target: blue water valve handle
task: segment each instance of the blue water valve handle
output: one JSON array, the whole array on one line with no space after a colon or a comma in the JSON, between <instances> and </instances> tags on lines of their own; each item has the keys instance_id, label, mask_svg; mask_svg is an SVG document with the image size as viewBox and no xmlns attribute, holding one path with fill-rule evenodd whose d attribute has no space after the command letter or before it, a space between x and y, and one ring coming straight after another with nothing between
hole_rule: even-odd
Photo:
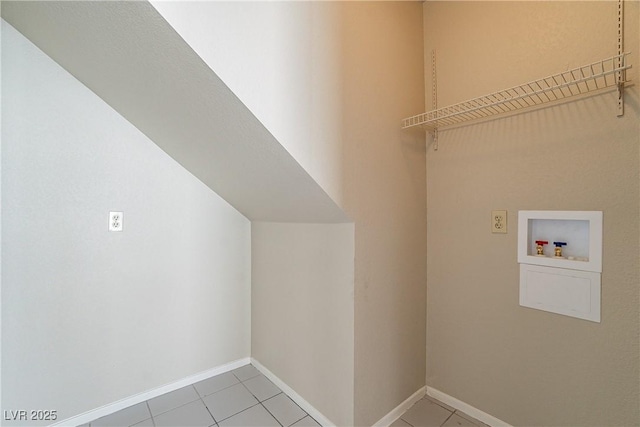
<instances>
[{"instance_id":1,"label":"blue water valve handle","mask_svg":"<svg viewBox=\"0 0 640 427\"><path fill-rule=\"evenodd\" d=\"M556 257L562 258L562 246L566 246L568 244L565 242L555 241L557 242L553 242L555 246L554 255Z\"/></svg>"}]
</instances>

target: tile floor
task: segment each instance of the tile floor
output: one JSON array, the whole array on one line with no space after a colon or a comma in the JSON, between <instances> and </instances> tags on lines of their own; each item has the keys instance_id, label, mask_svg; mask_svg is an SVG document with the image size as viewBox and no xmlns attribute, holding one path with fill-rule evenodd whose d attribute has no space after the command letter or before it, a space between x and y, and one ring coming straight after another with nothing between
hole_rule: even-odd
<instances>
[{"instance_id":1,"label":"tile floor","mask_svg":"<svg viewBox=\"0 0 640 427\"><path fill-rule=\"evenodd\" d=\"M81 427L127 427L131 426L142 427L208 427L212 426L227 427L281 427L311 427L320 425L254 367L250 364L237 369L154 398L93 421Z\"/></svg>"},{"instance_id":2,"label":"tile floor","mask_svg":"<svg viewBox=\"0 0 640 427\"><path fill-rule=\"evenodd\" d=\"M428 396L425 396L408 409L401 417L391 424L391 427L454 427L458 426L479 427L487 427L487 425L443 403Z\"/></svg>"},{"instance_id":3,"label":"tile floor","mask_svg":"<svg viewBox=\"0 0 640 427\"><path fill-rule=\"evenodd\" d=\"M248 365L154 398L93 421L80 427L206 427L216 426L223 427L312 427L320 425L252 365ZM423 397L390 426L395 427L453 427L457 426L486 427L483 423L430 397Z\"/></svg>"}]
</instances>

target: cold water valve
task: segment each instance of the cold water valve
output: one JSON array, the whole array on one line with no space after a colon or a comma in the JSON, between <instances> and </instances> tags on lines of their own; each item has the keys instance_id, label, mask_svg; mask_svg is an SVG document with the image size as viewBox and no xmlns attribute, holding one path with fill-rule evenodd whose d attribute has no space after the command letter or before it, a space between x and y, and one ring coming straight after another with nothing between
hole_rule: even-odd
<instances>
[{"instance_id":1,"label":"cold water valve","mask_svg":"<svg viewBox=\"0 0 640 427\"><path fill-rule=\"evenodd\" d=\"M567 244L566 242L562 242L556 241L558 242L553 242L555 246L554 254L556 258L557 257L562 258L562 246L566 246Z\"/></svg>"}]
</instances>

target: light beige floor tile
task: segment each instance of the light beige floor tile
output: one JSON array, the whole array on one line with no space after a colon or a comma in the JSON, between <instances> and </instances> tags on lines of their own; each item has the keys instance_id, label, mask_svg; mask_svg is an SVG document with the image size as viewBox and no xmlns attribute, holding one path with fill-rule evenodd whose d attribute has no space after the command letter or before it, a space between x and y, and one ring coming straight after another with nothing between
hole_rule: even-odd
<instances>
[{"instance_id":1,"label":"light beige floor tile","mask_svg":"<svg viewBox=\"0 0 640 427\"><path fill-rule=\"evenodd\" d=\"M238 384L203 398L205 404L217 422L219 422L244 410L259 403L257 400L242 384Z\"/></svg>"},{"instance_id":2,"label":"light beige floor tile","mask_svg":"<svg viewBox=\"0 0 640 427\"><path fill-rule=\"evenodd\" d=\"M320 424L315 421L312 417L308 416L290 426L292 427L321 427Z\"/></svg>"},{"instance_id":3,"label":"light beige floor tile","mask_svg":"<svg viewBox=\"0 0 640 427\"><path fill-rule=\"evenodd\" d=\"M155 425L153 421L154 420L150 418L134 425L133 427L155 427Z\"/></svg>"},{"instance_id":4,"label":"light beige floor tile","mask_svg":"<svg viewBox=\"0 0 640 427\"><path fill-rule=\"evenodd\" d=\"M480 421L461 411L457 410L454 414L459 416L465 419L470 422L474 425L481 427L489 427L488 425Z\"/></svg>"},{"instance_id":5,"label":"light beige floor tile","mask_svg":"<svg viewBox=\"0 0 640 427\"><path fill-rule=\"evenodd\" d=\"M261 403L266 407L266 408L283 426L287 427L307 416L307 413L303 410L284 393L281 393Z\"/></svg>"},{"instance_id":6,"label":"light beige floor tile","mask_svg":"<svg viewBox=\"0 0 640 427\"><path fill-rule=\"evenodd\" d=\"M400 418L399 418L391 424L390 427L412 427L410 424Z\"/></svg>"},{"instance_id":7,"label":"light beige floor tile","mask_svg":"<svg viewBox=\"0 0 640 427\"><path fill-rule=\"evenodd\" d=\"M148 402L149 408L153 416L159 415L163 413L199 399L199 395L192 385L170 392L149 400Z\"/></svg>"},{"instance_id":8,"label":"light beige floor tile","mask_svg":"<svg viewBox=\"0 0 640 427\"><path fill-rule=\"evenodd\" d=\"M151 418L151 414L145 401L141 403L137 404L91 422L91 427L98 427L107 426L111 427L120 426L128 427L147 419Z\"/></svg>"},{"instance_id":9,"label":"light beige floor tile","mask_svg":"<svg viewBox=\"0 0 640 427\"><path fill-rule=\"evenodd\" d=\"M431 401L432 402L439 405L452 412L454 412L457 410L456 409L434 398L430 396L426 395L424 398Z\"/></svg>"},{"instance_id":10,"label":"light beige floor tile","mask_svg":"<svg viewBox=\"0 0 640 427\"><path fill-rule=\"evenodd\" d=\"M260 375L242 382L254 396L261 402L274 396L280 393L282 391L263 375Z\"/></svg>"},{"instance_id":11,"label":"light beige floor tile","mask_svg":"<svg viewBox=\"0 0 640 427\"><path fill-rule=\"evenodd\" d=\"M452 412L438 405L427 399L421 399L412 406L401 418L410 424L415 427L439 427L451 416Z\"/></svg>"},{"instance_id":12,"label":"light beige floor tile","mask_svg":"<svg viewBox=\"0 0 640 427\"><path fill-rule=\"evenodd\" d=\"M278 422L262 405L258 404L235 415L219 423L219 427L281 427Z\"/></svg>"},{"instance_id":13,"label":"light beige floor tile","mask_svg":"<svg viewBox=\"0 0 640 427\"><path fill-rule=\"evenodd\" d=\"M446 422L443 426L444 427L478 427L476 424L467 419L462 417L458 414L454 413Z\"/></svg>"},{"instance_id":14,"label":"light beige floor tile","mask_svg":"<svg viewBox=\"0 0 640 427\"><path fill-rule=\"evenodd\" d=\"M204 397L239 383L240 382L236 376L231 372L228 372L221 374L196 383L194 385L195 388L200 395L200 396Z\"/></svg>"},{"instance_id":15,"label":"light beige floor tile","mask_svg":"<svg viewBox=\"0 0 640 427\"><path fill-rule=\"evenodd\" d=\"M198 400L182 406L153 418L157 427L174 427L178 426L185 427L208 427L214 425L215 421L201 400Z\"/></svg>"},{"instance_id":16,"label":"light beige floor tile","mask_svg":"<svg viewBox=\"0 0 640 427\"><path fill-rule=\"evenodd\" d=\"M254 366L249 364L242 367L236 369L232 371L235 376L241 381L244 381L256 376L260 375L260 373Z\"/></svg>"}]
</instances>

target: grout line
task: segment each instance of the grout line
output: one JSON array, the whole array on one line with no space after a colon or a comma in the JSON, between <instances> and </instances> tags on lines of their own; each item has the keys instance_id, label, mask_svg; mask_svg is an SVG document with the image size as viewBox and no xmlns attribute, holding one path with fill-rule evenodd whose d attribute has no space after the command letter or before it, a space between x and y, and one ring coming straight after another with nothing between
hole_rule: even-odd
<instances>
[{"instance_id":1,"label":"grout line","mask_svg":"<svg viewBox=\"0 0 640 427\"><path fill-rule=\"evenodd\" d=\"M260 402L257 402L257 403L241 410L229 416L224 418L219 421L220 422L224 421L228 419L245 411L258 405L260 405ZM215 421L215 416L214 419Z\"/></svg>"},{"instance_id":2,"label":"grout line","mask_svg":"<svg viewBox=\"0 0 640 427\"><path fill-rule=\"evenodd\" d=\"M192 385L196 391L196 392L201 399L212 395L227 389L242 383L238 378L234 375L238 382L235 383L224 387L212 393L202 396L195 386L195 384L192 384ZM214 378L216 377L212 377L210 378ZM219 374L222 375L224 374ZM205 381L207 380L202 380Z\"/></svg>"},{"instance_id":3,"label":"grout line","mask_svg":"<svg viewBox=\"0 0 640 427\"><path fill-rule=\"evenodd\" d=\"M414 427L413 424L409 423L408 421L402 418L402 416L398 419L400 419L412 427ZM406 414L406 411L405 412Z\"/></svg>"},{"instance_id":4,"label":"grout line","mask_svg":"<svg viewBox=\"0 0 640 427\"><path fill-rule=\"evenodd\" d=\"M201 396L200 395L199 399L203 404L205 407L205 408L210 415L214 421L214 423L217 427L218 423L217 419L213 416L213 415L208 407Z\"/></svg>"},{"instance_id":5,"label":"grout line","mask_svg":"<svg viewBox=\"0 0 640 427\"><path fill-rule=\"evenodd\" d=\"M198 400L202 400L202 399L197 391L194 386L195 391L198 396L198 398L194 399L175 407L155 415L152 413L147 399L146 403L152 418L155 416L159 416L165 414L174 410L182 407L194 402ZM164 396L173 392L169 392L159 396L156 397L159 397ZM154 425L155 427L155 422Z\"/></svg>"},{"instance_id":6,"label":"grout line","mask_svg":"<svg viewBox=\"0 0 640 427\"><path fill-rule=\"evenodd\" d=\"M287 394L283 392L280 394L283 394L296 406L305 414L301 418L295 421L290 425L292 425L300 421L306 417L308 416L312 419L318 424L316 420L296 403L296 402L291 399Z\"/></svg>"},{"instance_id":7,"label":"grout line","mask_svg":"<svg viewBox=\"0 0 640 427\"><path fill-rule=\"evenodd\" d=\"M199 398L203 403L205 407L216 423L216 424L234 416L259 404L261 404L260 400L256 397L251 392L243 383L240 379L239 382L216 392L206 396L205 397L211 396L219 392L237 385L240 384L256 399L256 403L233 414L225 418L218 420L213 415L204 401L202 396L200 396L198 392Z\"/></svg>"},{"instance_id":8,"label":"grout line","mask_svg":"<svg viewBox=\"0 0 640 427\"><path fill-rule=\"evenodd\" d=\"M453 416L455 411L453 412L451 412L451 413L443 422L440 426L444 426L449 419Z\"/></svg>"},{"instance_id":9,"label":"grout line","mask_svg":"<svg viewBox=\"0 0 640 427\"><path fill-rule=\"evenodd\" d=\"M472 423L475 427L480 427L484 426L489 427L489 426L481 421L476 419L469 415L457 409L456 409L454 413L460 417Z\"/></svg>"},{"instance_id":10,"label":"grout line","mask_svg":"<svg viewBox=\"0 0 640 427\"><path fill-rule=\"evenodd\" d=\"M445 409L450 412L454 412L457 410L456 409L436 399L429 396L426 396L421 399L424 399Z\"/></svg>"},{"instance_id":11,"label":"grout line","mask_svg":"<svg viewBox=\"0 0 640 427\"><path fill-rule=\"evenodd\" d=\"M263 402L260 402L260 404L276 421L280 426L284 427L288 427L289 426L284 426L273 413L272 414L266 406L264 406Z\"/></svg>"},{"instance_id":12,"label":"grout line","mask_svg":"<svg viewBox=\"0 0 640 427\"><path fill-rule=\"evenodd\" d=\"M280 393L277 394L268 398L261 402L261 403L270 414L284 427L289 427L294 424L300 421L306 417L308 416L314 420L317 424L317 421L312 417L294 401L285 393L281 389ZM301 410L304 414L301 418L297 419L289 425L288 426L284 426L277 418L263 403L278 396L283 395L287 397L293 404Z\"/></svg>"},{"instance_id":13,"label":"grout line","mask_svg":"<svg viewBox=\"0 0 640 427\"><path fill-rule=\"evenodd\" d=\"M231 371L230 371L240 382L244 383L244 382L252 379L261 375L263 375L257 368L250 363L249 364L235 369ZM240 379L235 373L236 370L246 367L246 366L250 366L254 368L256 370L257 374L247 378L244 380Z\"/></svg>"},{"instance_id":14,"label":"grout line","mask_svg":"<svg viewBox=\"0 0 640 427\"><path fill-rule=\"evenodd\" d=\"M153 417L153 413L152 413L147 399L145 402L145 403L148 409L149 413L151 417L152 425L155 427L155 421Z\"/></svg>"},{"instance_id":15,"label":"grout line","mask_svg":"<svg viewBox=\"0 0 640 427\"><path fill-rule=\"evenodd\" d=\"M285 393L276 386L276 388L280 391L274 395L261 400L259 397L254 394L244 382L240 382L254 398L260 403L261 403L278 395L278 394ZM253 377L250 379L252 379L257 377ZM272 384L274 384L270 382L272 381L268 381Z\"/></svg>"},{"instance_id":16,"label":"grout line","mask_svg":"<svg viewBox=\"0 0 640 427\"><path fill-rule=\"evenodd\" d=\"M305 415L301 418L297 420L290 424L290 426L285 426L288 427L289 427L294 424L300 421L308 416L313 419L310 415L306 413L307 412L303 410L305 413Z\"/></svg>"},{"instance_id":17,"label":"grout line","mask_svg":"<svg viewBox=\"0 0 640 427\"><path fill-rule=\"evenodd\" d=\"M261 403L266 401L269 400L270 400L280 395L281 394L285 394L281 389L280 392L268 398L264 399Z\"/></svg>"},{"instance_id":18,"label":"grout line","mask_svg":"<svg viewBox=\"0 0 640 427\"><path fill-rule=\"evenodd\" d=\"M261 403L260 399L256 396L254 394L244 383L245 382L241 382L242 386L259 402L257 403Z\"/></svg>"}]
</instances>

